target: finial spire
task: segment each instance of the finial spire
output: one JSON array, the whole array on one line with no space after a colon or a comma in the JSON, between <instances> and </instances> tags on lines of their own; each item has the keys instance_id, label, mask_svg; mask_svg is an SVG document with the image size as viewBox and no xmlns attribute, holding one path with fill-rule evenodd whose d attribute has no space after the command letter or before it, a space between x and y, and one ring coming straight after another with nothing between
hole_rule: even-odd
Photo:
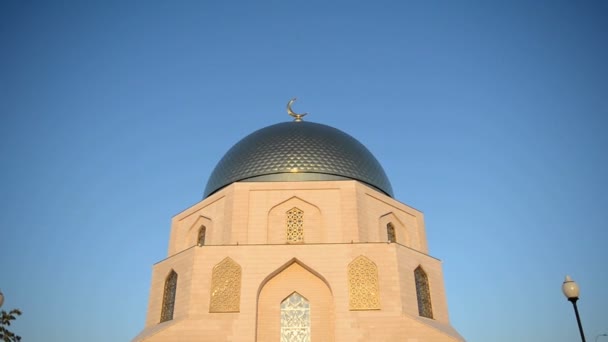
<instances>
[{"instance_id":1,"label":"finial spire","mask_svg":"<svg viewBox=\"0 0 608 342\"><path fill-rule=\"evenodd\" d=\"M287 107L287 111L290 116L294 117L294 121L297 122L301 122L303 117L309 113L298 114L293 111L291 107L293 103L294 102L295 102L297 98L294 97L288 102Z\"/></svg>"}]
</instances>

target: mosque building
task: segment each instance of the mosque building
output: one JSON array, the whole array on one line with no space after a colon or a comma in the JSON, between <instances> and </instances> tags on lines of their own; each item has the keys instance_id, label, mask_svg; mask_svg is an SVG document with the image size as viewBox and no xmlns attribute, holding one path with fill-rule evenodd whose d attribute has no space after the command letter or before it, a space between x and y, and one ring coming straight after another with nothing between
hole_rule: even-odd
<instances>
[{"instance_id":1,"label":"mosque building","mask_svg":"<svg viewBox=\"0 0 608 342\"><path fill-rule=\"evenodd\" d=\"M238 142L223 156L210 176L201 201L173 217L167 258L154 265L145 328L133 341L162 341L321 342L390 341L423 342L465 341L450 324L440 260L428 255L423 213L394 199L391 184L380 164L364 145L349 135L333 127L304 120L290 108L295 99L290 101L287 108L294 121L278 123L255 131Z\"/></svg>"}]
</instances>

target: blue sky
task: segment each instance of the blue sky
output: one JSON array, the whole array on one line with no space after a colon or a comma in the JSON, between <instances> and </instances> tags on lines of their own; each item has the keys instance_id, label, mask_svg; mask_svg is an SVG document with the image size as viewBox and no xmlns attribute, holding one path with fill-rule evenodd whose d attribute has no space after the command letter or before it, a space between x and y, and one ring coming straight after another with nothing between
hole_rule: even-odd
<instances>
[{"instance_id":1,"label":"blue sky","mask_svg":"<svg viewBox=\"0 0 608 342\"><path fill-rule=\"evenodd\" d=\"M0 192L0 288L6 296L4 309L19 307L24 313L13 327L26 341L128 341L144 326L152 264L166 257L171 217L200 200L212 168L229 148L248 133L274 123L290 120L284 110L287 100L297 95L296 111L312 113L306 119L339 128L363 142L379 160L389 176L397 199L424 212L431 255L443 260L451 322L468 341L574 341L579 339L572 308L560 292L564 275L569 274L581 285L580 311L588 340L608 331L608 133L608 3L600 1L575 2L555 1L394 1L372 2L344 1L190 1L4 1L0 4Z\"/></svg>"}]
</instances>

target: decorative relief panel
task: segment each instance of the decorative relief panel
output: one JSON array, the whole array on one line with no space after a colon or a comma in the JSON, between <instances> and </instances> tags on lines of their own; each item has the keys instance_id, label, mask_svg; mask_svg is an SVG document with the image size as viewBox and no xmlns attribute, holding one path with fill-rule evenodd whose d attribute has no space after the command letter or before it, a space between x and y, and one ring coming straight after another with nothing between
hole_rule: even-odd
<instances>
[{"instance_id":1,"label":"decorative relief panel","mask_svg":"<svg viewBox=\"0 0 608 342\"><path fill-rule=\"evenodd\" d=\"M163 301L161 311L161 315L160 322L168 321L173 319L176 292L177 284L177 274L173 269L167 277L165 281L163 296Z\"/></svg>"},{"instance_id":2,"label":"decorative relief panel","mask_svg":"<svg viewBox=\"0 0 608 342\"><path fill-rule=\"evenodd\" d=\"M240 312L240 307L241 273L241 267L231 259L227 257L213 268L212 275L210 302L210 312Z\"/></svg>"},{"instance_id":3,"label":"decorative relief panel","mask_svg":"<svg viewBox=\"0 0 608 342\"><path fill-rule=\"evenodd\" d=\"M429 318L433 318L432 307L429 285L428 278L425 271L419 266L414 272L417 296L418 308L420 316Z\"/></svg>"},{"instance_id":4,"label":"decorative relief panel","mask_svg":"<svg viewBox=\"0 0 608 342\"><path fill-rule=\"evenodd\" d=\"M307 300L296 292L294 292L281 303L281 342L310 342L311 338L310 327L311 327L310 312L310 306Z\"/></svg>"},{"instance_id":5,"label":"decorative relief panel","mask_svg":"<svg viewBox=\"0 0 608 342\"><path fill-rule=\"evenodd\" d=\"M380 310L379 287L377 266L370 260L363 256L359 256L348 265L349 297L350 295L349 306L350 310Z\"/></svg>"},{"instance_id":6,"label":"decorative relief panel","mask_svg":"<svg viewBox=\"0 0 608 342\"><path fill-rule=\"evenodd\" d=\"M302 243L304 240L304 227L303 216L304 212L296 207L295 207L287 211L287 243Z\"/></svg>"}]
</instances>

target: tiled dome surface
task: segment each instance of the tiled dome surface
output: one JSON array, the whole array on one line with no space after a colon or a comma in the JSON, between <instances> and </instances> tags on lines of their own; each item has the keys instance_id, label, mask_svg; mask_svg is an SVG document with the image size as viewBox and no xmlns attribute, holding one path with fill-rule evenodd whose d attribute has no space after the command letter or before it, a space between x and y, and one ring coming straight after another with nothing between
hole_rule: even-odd
<instances>
[{"instance_id":1,"label":"tiled dome surface","mask_svg":"<svg viewBox=\"0 0 608 342\"><path fill-rule=\"evenodd\" d=\"M286 176L291 180L321 180L352 179L361 181L378 189L392 197L392 188L384 171L379 163L366 147L349 135L333 127L311 122L285 122L263 128L245 137L231 148L219 162L212 173L205 190L204 197L236 181L256 181L255 177L265 176L262 181L284 181Z\"/></svg>"}]
</instances>

